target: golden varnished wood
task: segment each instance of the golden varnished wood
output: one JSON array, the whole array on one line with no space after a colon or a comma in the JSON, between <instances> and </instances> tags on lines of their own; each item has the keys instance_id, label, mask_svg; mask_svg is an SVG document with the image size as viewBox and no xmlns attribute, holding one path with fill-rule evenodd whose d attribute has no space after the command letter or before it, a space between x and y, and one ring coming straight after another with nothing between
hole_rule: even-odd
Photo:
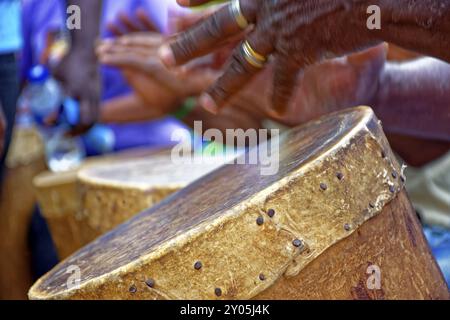
<instances>
[{"instance_id":1,"label":"golden varnished wood","mask_svg":"<svg viewBox=\"0 0 450 320\"><path fill-rule=\"evenodd\" d=\"M28 293L31 299L237 299L260 298L276 299L329 298L366 298L362 272L367 263L378 263L384 275L380 296L387 298L448 298L447 286L431 255L403 190L402 168L394 158L378 121L370 108L360 107L333 114L292 130L281 137L279 172L271 176L261 176L259 165L226 165L171 196L161 203L131 219L84 248L63 262L36 283ZM79 286L70 287L68 269L77 265L81 276ZM303 285L311 290L300 290Z\"/></svg>"}]
</instances>

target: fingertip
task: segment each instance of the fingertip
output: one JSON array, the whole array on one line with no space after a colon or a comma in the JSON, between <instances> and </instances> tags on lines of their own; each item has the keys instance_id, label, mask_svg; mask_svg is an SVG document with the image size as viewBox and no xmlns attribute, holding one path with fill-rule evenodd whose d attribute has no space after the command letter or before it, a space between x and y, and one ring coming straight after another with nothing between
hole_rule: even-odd
<instances>
[{"instance_id":1,"label":"fingertip","mask_svg":"<svg viewBox=\"0 0 450 320\"><path fill-rule=\"evenodd\" d=\"M108 52L108 47L104 45L100 45L96 47L95 52L98 57L101 57Z\"/></svg>"},{"instance_id":2,"label":"fingertip","mask_svg":"<svg viewBox=\"0 0 450 320\"><path fill-rule=\"evenodd\" d=\"M381 46L384 57L386 60L389 50L389 44L386 42L384 42Z\"/></svg>"},{"instance_id":3,"label":"fingertip","mask_svg":"<svg viewBox=\"0 0 450 320\"><path fill-rule=\"evenodd\" d=\"M162 62L168 67L174 67L176 64L175 58L172 50L169 45L164 45L160 47L158 51L158 55Z\"/></svg>"},{"instance_id":4,"label":"fingertip","mask_svg":"<svg viewBox=\"0 0 450 320\"><path fill-rule=\"evenodd\" d=\"M272 108L267 110L267 113L270 118L277 120L281 120L283 116L283 112L281 110L274 108Z\"/></svg>"},{"instance_id":5,"label":"fingertip","mask_svg":"<svg viewBox=\"0 0 450 320\"><path fill-rule=\"evenodd\" d=\"M290 102L290 98L286 98L286 96L281 95L274 93L272 96L272 107L268 110L269 116L273 118L274 119L278 120L282 119L286 112L288 108L288 106Z\"/></svg>"},{"instance_id":6,"label":"fingertip","mask_svg":"<svg viewBox=\"0 0 450 320\"><path fill-rule=\"evenodd\" d=\"M177 3L182 6L190 6L190 0L177 0Z\"/></svg>"},{"instance_id":7,"label":"fingertip","mask_svg":"<svg viewBox=\"0 0 450 320\"><path fill-rule=\"evenodd\" d=\"M209 94L205 93L203 94L202 94L199 100L200 105L207 111L213 114L217 115L219 111L219 109L217 105L213 99Z\"/></svg>"}]
</instances>

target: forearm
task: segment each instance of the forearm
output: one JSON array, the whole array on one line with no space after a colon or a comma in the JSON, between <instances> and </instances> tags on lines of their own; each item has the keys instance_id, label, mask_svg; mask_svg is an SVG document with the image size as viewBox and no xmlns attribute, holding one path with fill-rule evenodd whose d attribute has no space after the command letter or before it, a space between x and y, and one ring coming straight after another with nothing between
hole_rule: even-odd
<instances>
[{"instance_id":1,"label":"forearm","mask_svg":"<svg viewBox=\"0 0 450 320\"><path fill-rule=\"evenodd\" d=\"M431 58L424 58L414 61L398 64L388 63L381 75L379 81L379 89L373 107L378 116L383 122L385 130L389 132L399 133L422 138L450 141L450 64Z\"/></svg>"},{"instance_id":2,"label":"forearm","mask_svg":"<svg viewBox=\"0 0 450 320\"><path fill-rule=\"evenodd\" d=\"M80 9L80 23L81 21L80 29L74 28L70 30L71 44L71 49L80 53L84 53L87 58L92 58L96 61L95 50L95 44L100 32L100 24L102 8L102 0L66 0L67 7L74 5L78 6Z\"/></svg>"},{"instance_id":3,"label":"forearm","mask_svg":"<svg viewBox=\"0 0 450 320\"><path fill-rule=\"evenodd\" d=\"M407 49L419 52L425 55L436 57L444 60L450 63L450 0L421 0L417 1L405 0L368 0L367 5L375 4L379 6L381 10L381 30L369 30L370 36L378 40L382 40L396 44Z\"/></svg>"}]
</instances>

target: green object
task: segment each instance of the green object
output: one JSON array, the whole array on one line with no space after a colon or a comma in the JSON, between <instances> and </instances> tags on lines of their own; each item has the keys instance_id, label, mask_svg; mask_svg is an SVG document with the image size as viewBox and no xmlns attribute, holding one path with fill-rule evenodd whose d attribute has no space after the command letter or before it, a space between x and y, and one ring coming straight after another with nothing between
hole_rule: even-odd
<instances>
[{"instance_id":1,"label":"green object","mask_svg":"<svg viewBox=\"0 0 450 320\"><path fill-rule=\"evenodd\" d=\"M173 113L173 116L180 120L184 119L184 118L192 112L195 108L197 104L197 102L196 98L192 97L186 98L182 105L177 111Z\"/></svg>"}]
</instances>

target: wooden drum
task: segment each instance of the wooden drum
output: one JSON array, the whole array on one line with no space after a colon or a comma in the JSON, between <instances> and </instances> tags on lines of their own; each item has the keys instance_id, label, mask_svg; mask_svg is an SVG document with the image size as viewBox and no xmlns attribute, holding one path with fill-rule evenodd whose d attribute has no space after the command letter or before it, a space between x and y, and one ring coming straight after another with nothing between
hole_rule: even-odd
<instances>
[{"instance_id":1,"label":"wooden drum","mask_svg":"<svg viewBox=\"0 0 450 320\"><path fill-rule=\"evenodd\" d=\"M280 137L279 170L275 175L261 175L260 165L225 165L94 241L60 264L34 284L29 293L30 299L449 299L448 288L436 263L432 256L405 191L402 169L392 153L379 122L369 107L359 107L330 115L290 131ZM76 268L80 277L75 283L69 268Z\"/></svg>"},{"instance_id":2,"label":"wooden drum","mask_svg":"<svg viewBox=\"0 0 450 320\"><path fill-rule=\"evenodd\" d=\"M121 155L114 157L97 158L90 160L80 169L62 173L44 173L35 178L34 182L42 212L49 226L59 257L65 258L86 244L143 210L149 208L162 200L169 195L181 189L196 179L217 168L224 163L224 159L219 159L214 163L204 166L197 164L187 164L180 166L172 163L169 149L164 151Z\"/></svg>"}]
</instances>

